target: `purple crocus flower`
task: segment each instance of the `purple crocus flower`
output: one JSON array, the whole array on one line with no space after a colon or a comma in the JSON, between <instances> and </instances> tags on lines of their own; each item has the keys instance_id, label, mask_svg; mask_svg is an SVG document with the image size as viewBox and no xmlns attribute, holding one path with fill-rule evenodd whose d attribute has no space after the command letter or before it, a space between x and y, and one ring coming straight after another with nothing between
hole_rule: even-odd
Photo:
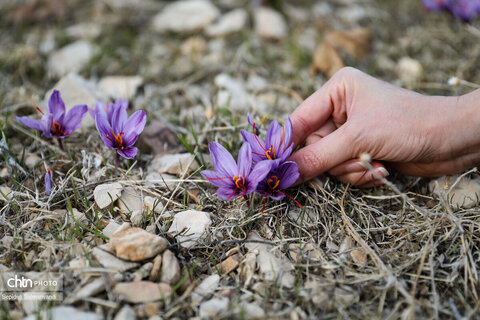
<instances>
[{"instance_id":1,"label":"purple crocus flower","mask_svg":"<svg viewBox=\"0 0 480 320\"><path fill-rule=\"evenodd\" d=\"M208 170L202 171L201 174L214 185L218 187L217 194L223 200L229 200L238 196L243 196L251 193L255 191L259 182L265 178L273 165L273 161L268 160L259 162L252 168L252 151L251 147L248 143L244 143L239 152L237 163L230 153L221 145L215 142L210 142L209 147L213 165L216 171Z\"/></svg>"},{"instance_id":2,"label":"purple crocus flower","mask_svg":"<svg viewBox=\"0 0 480 320\"><path fill-rule=\"evenodd\" d=\"M476 0L446 0L446 6L453 14L459 18L464 21L468 21L470 20L479 14L480 6L480 1Z\"/></svg>"},{"instance_id":3,"label":"purple crocus flower","mask_svg":"<svg viewBox=\"0 0 480 320\"><path fill-rule=\"evenodd\" d=\"M105 110L105 104L97 103L95 107L95 120L97 129L105 145L112 150L116 150L117 154L125 158L130 159L134 158L138 150L137 148L133 146L137 140L139 135L143 130L146 123L146 113L142 110L137 111L129 117L124 102L119 102L118 101L111 105Z\"/></svg>"},{"instance_id":4,"label":"purple crocus flower","mask_svg":"<svg viewBox=\"0 0 480 320\"><path fill-rule=\"evenodd\" d=\"M124 108L127 112L128 110L129 103L127 99L117 99L114 103L99 101L96 102L94 109L89 108L88 111L93 118L95 119L95 111L97 107L103 109L107 114L108 121L111 122L115 108Z\"/></svg>"},{"instance_id":5,"label":"purple crocus flower","mask_svg":"<svg viewBox=\"0 0 480 320\"><path fill-rule=\"evenodd\" d=\"M51 194L52 186L52 182L51 171L49 170L47 170L47 174L46 172L44 180L45 184L45 193L46 195L50 195Z\"/></svg>"},{"instance_id":6,"label":"purple crocus flower","mask_svg":"<svg viewBox=\"0 0 480 320\"><path fill-rule=\"evenodd\" d=\"M282 138L282 130L278 122L275 119L271 124L266 135L265 142L255 134L255 122L253 125L253 132L249 132L245 130L240 130L244 141L251 145L252 151L252 158L255 163L265 160L275 160L280 163L286 160L291 154L293 149L293 145L291 141L292 135L292 124L290 119L288 116L287 118L284 135ZM250 117L249 122L252 121Z\"/></svg>"},{"instance_id":7,"label":"purple crocus flower","mask_svg":"<svg viewBox=\"0 0 480 320\"><path fill-rule=\"evenodd\" d=\"M27 117L17 117L17 120L29 127L41 131L46 138L54 138L61 139L69 136L74 131L80 127L84 116L86 115L88 108L86 105L80 105L74 106L66 115L65 105L58 90L54 90L49 99L47 113L43 113L37 106L37 110L43 114L42 118L39 120Z\"/></svg>"},{"instance_id":8,"label":"purple crocus flower","mask_svg":"<svg viewBox=\"0 0 480 320\"><path fill-rule=\"evenodd\" d=\"M262 181L258 183L257 187L256 192L264 196L269 197L275 200L280 200L287 196L284 192L280 191L289 187L295 183L299 177L299 173L297 163L290 161L286 161L274 168L269 173Z\"/></svg>"},{"instance_id":9,"label":"purple crocus flower","mask_svg":"<svg viewBox=\"0 0 480 320\"><path fill-rule=\"evenodd\" d=\"M446 9L446 7L445 0L422 0L423 4L428 10L432 10L434 11Z\"/></svg>"}]
</instances>

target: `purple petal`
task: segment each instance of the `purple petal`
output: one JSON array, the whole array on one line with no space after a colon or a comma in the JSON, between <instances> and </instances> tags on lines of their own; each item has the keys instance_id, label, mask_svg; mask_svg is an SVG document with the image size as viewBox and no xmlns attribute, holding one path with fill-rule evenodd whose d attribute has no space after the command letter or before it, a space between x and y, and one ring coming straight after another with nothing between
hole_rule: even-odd
<instances>
[{"instance_id":1,"label":"purple petal","mask_svg":"<svg viewBox=\"0 0 480 320\"><path fill-rule=\"evenodd\" d=\"M263 160L266 160L267 158L265 154L265 145L263 141L257 136L250 132L246 131L242 129L241 132L242 137L244 141L245 142L249 143L252 150L252 160L256 163L257 163Z\"/></svg>"},{"instance_id":2,"label":"purple petal","mask_svg":"<svg viewBox=\"0 0 480 320\"><path fill-rule=\"evenodd\" d=\"M432 10L440 10L445 8L445 1L443 0L422 0L423 4L427 9Z\"/></svg>"},{"instance_id":3,"label":"purple petal","mask_svg":"<svg viewBox=\"0 0 480 320\"><path fill-rule=\"evenodd\" d=\"M254 122L252 118L251 117L250 113L248 111L247 116L248 122L252 127L254 124Z\"/></svg>"},{"instance_id":4,"label":"purple petal","mask_svg":"<svg viewBox=\"0 0 480 320\"><path fill-rule=\"evenodd\" d=\"M146 112L142 110L139 110L130 116L127 121L126 121L124 130L126 135L131 132L133 132L138 135L142 132L145 126L146 122Z\"/></svg>"},{"instance_id":5,"label":"purple petal","mask_svg":"<svg viewBox=\"0 0 480 320\"><path fill-rule=\"evenodd\" d=\"M44 178L45 186L45 193L48 195L50 195L52 187L51 171L49 169L45 175L45 180Z\"/></svg>"},{"instance_id":6,"label":"purple petal","mask_svg":"<svg viewBox=\"0 0 480 320\"><path fill-rule=\"evenodd\" d=\"M296 182L300 175L298 170L298 166L295 162L291 161L289 161L281 164L275 171L280 180L278 187L280 190L288 188Z\"/></svg>"},{"instance_id":7,"label":"purple petal","mask_svg":"<svg viewBox=\"0 0 480 320\"><path fill-rule=\"evenodd\" d=\"M228 177L222 176L219 172L210 170L205 170L200 172L202 176L208 180L211 183L216 186L220 188L229 188L229 187L233 188L233 182L232 177Z\"/></svg>"},{"instance_id":8,"label":"purple petal","mask_svg":"<svg viewBox=\"0 0 480 320\"><path fill-rule=\"evenodd\" d=\"M292 144L285 150L280 150L280 151L277 155L279 162L283 162L284 161L288 158L289 158L293 150L293 144Z\"/></svg>"},{"instance_id":9,"label":"purple petal","mask_svg":"<svg viewBox=\"0 0 480 320\"><path fill-rule=\"evenodd\" d=\"M123 138L123 145L126 147L130 147L134 145L137 140L139 136L134 132L133 132L128 135L124 135Z\"/></svg>"},{"instance_id":10,"label":"purple petal","mask_svg":"<svg viewBox=\"0 0 480 320\"><path fill-rule=\"evenodd\" d=\"M45 193L46 195L50 195L51 194L52 186L51 171L49 170L47 170L47 173L45 175L45 180L44 178L45 186Z\"/></svg>"},{"instance_id":11,"label":"purple petal","mask_svg":"<svg viewBox=\"0 0 480 320\"><path fill-rule=\"evenodd\" d=\"M125 108L118 107L117 106L113 112L113 115L111 121L112 127L114 132L117 134L124 131L125 124L128 118L128 116L127 112Z\"/></svg>"},{"instance_id":12,"label":"purple petal","mask_svg":"<svg viewBox=\"0 0 480 320\"><path fill-rule=\"evenodd\" d=\"M88 112L93 119L95 119L95 110L91 108L88 108Z\"/></svg>"},{"instance_id":13,"label":"purple petal","mask_svg":"<svg viewBox=\"0 0 480 320\"><path fill-rule=\"evenodd\" d=\"M287 117L287 120L286 120L284 133L283 146L284 149L289 147L291 143L293 128L292 123L289 117Z\"/></svg>"},{"instance_id":14,"label":"purple petal","mask_svg":"<svg viewBox=\"0 0 480 320\"><path fill-rule=\"evenodd\" d=\"M69 111L64 120L63 127L66 133L65 135L67 136L80 127L83 119L86 114L88 110L88 109L87 105L79 105L75 106Z\"/></svg>"},{"instance_id":15,"label":"purple petal","mask_svg":"<svg viewBox=\"0 0 480 320\"><path fill-rule=\"evenodd\" d=\"M238 165L238 174L247 177L251 170L252 164L252 153L250 145L248 143L244 143L240 149L237 161Z\"/></svg>"},{"instance_id":16,"label":"purple petal","mask_svg":"<svg viewBox=\"0 0 480 320\"><path fill-rule=\"evenodd\" d=\"M271 124L267 132L265 141L265 145L266 149L272 147L276 150L274 151L276 152L280 151L280 145L282 140L281 137L281 128L279 124L275 119Z\"/></svg>"},{"instance_id":17,"label":"purple petal","mask_svg":"<svg viewBox=\"0 0 480 320\"><path fill-rule=\"evenodd\" d=\"M246 195L254 191L257 187L258 183L264 179L267 176L271 169L274 164L274 162L270 160L267 160L257 163L249 175L247 179L248 183Z\"/></svg>"},{"instance_id":18,"label":"purple petal","mask_svg":"<svg viewBox=\"0 0 480 320\"><path fill-rule=\"evenodd\" d=\"M112 150L114 146L112 141L107 138L107 134L111 136L111 128L109 122L108 124L107 116L105 112L102 112L97 109L95 119L96 127L99 133L101 138L106 146Z\"/></svg>"},{"instance_id":19,"label":"purple petal","mask_svg":"<svg viewBox=\"0 0 480 320\"><path fill-rule=\"evenodd\" d=\"M49 99L48 106L48 112L53 115L53 120L54 120L59 123L63 123L65 112L65 105L62 99L61 98L60 93L58 90L54 90L52 94Z\"/></svg>"},{"instance_id":20,"label":"purple petal","mask_svg":"<svg viewBox=\"0 0 480 320\"><path fill-rule=\"evenodd\" d=\"M96 114L99 113L105 113L106 116L109 123L110 123L110 120L107 115L107 107L105 103L101 101L97 101L95 104L94 109L94 115L91 116L95 119Z\"/></svg>"},{"instance_id":21,"label":"purple petal","mask_svg":"<svg viewBox=\"0 0 480 320\"><path fill-rule=\"evenodd\" d=\"M42 120L38 120L28 117L24 116L22 117L16 117L19 122L30 128L41 131L45 131L45 123L42 122Z\"/></svg>"},{"instance_id":22,"label":"purple petal","mask_svg":"<svg viewBox=\"0 0 480 320\"><path fill-rule=\"evenodd\" d=\"M129 159L133 159L136 155L138 150L136 147L132 147L130 148L126 148L122 150L118 149L117 148L117 153L123 157Z\"/></svg>"},{"instance_id":23,"label":"purple petal","mask_svg":"<svg viewBox=\"0 0 480 320\"><path fill-rule=\"evenodd\" d=\"M272 194L269 194L269 197L274 200L282 200L285 196L286 195L279 192L276 192Z\"/></svg>"},{"instance_id":24,"label":"purple petal","mask_svg":"<svg viewBox=\"0 0 480 320\"><path fill-rule=\"evenodd\" d=\"M225 200L230 200L234 198L240 194L236 192L234 194L234 189L232 188L220 188L217 190L217 194L220 199Z\"/></svg>"},{"instance_id":25,"label":"purple petal","mask_svg":"<svg viewBox=\"0 0 480 320\"><path fill-rule=\"evenodd\" d=\"M237 165L234 159L230 153L220 144L215 142L210 142L209 146L212 162L215 169L220 173L226 176L233 176L237 174Z\"/></svg>"}]
</instances>

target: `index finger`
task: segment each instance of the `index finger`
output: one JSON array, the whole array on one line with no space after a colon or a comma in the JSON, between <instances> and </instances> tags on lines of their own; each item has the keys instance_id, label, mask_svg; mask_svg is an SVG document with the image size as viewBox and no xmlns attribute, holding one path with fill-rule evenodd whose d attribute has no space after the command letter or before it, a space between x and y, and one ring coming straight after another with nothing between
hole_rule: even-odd
<instances>
[{"instance_id":1,"label":"index finger","mask_svg":"<svg viewBox=\"0 0 480 320\"><path fill-rule=\"evenodd\" d=\"M320 128L330 117L333 111L333 104L329 90L330 85L330 81L310 96L294 110L290 117L293 129L292 138L295 147L302 142L312 133Z\"/></svg>"}]
</instances>

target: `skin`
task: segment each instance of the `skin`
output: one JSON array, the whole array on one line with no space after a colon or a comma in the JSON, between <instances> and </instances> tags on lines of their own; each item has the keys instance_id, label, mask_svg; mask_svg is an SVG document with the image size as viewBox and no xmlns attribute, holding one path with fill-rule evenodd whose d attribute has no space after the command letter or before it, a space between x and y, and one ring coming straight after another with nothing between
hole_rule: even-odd
<instances>
[{"instance_id":1,"label":"skin","mask_svg":"<svg viewBox=\"0 0 480 320\"><path fill-rule=\"evenodd\" d=\"M380 176L386 177L390 168L406 175L428 177L458 173L466 169L480 164L480 116L478 112L480 97L480 89L459 97L427 96L394 86L370 76L356 69L347 67L339 71L320 89L303 102L291 115L293 127L293 140L296 146L305 141L305 146L297 151L290 159L298 164L300 173L299 183L309 180L322 173L327 172L341 181L362 187L369 187L381 184L376 174L365 169L358 159L361 153L368 153L374 161L370 162Z\"/></svg>"}]
</instances>

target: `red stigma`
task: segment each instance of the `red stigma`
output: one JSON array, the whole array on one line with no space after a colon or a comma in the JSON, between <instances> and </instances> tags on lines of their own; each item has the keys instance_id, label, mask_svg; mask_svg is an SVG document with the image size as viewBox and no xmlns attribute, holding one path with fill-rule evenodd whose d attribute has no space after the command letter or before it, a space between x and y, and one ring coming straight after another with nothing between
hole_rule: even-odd
<instances>
[{"instance_id":1,"label":"red stigma","mask_svg":"<svg viewBox=\"0 0 480 320\"><path fill-rule=\"evenodd\" d=\"M113 138L108 135L110 134L107 134L105 135L107 139L115 143L120 150L124 150L125 146L123 144L123 139L124 138L120 137L126 133L122 132L115 134L112 127L111 130L110 130L113 136Z\"/></svg>"},{"instance_id":2,"label":"red stigma","mask_svg":"<svg viewBox=\"0 0 480 320\"><path fill-rule=\"evenodd\" d=\"M37 105L36 108L37 112L38 110L43 116L44 114L44 113Z\"/></svg>"}]
</instances>

